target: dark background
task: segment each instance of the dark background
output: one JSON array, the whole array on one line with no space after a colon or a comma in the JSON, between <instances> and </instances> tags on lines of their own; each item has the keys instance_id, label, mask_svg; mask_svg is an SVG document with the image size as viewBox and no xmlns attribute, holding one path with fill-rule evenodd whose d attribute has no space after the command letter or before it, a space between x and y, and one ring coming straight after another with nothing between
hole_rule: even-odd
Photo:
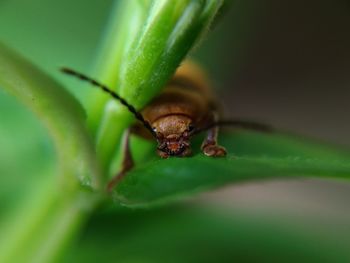
<instances>
[{"instance_id":1,"label":"dark background","mask_svg":"<svg viewBox=\"0 0 350 263\"><path fill-rule=\"evenodd\" d=\"M306 1L251 0L249 1L239 1L231 6L230 11L200 48L199 53L221 89L220 94L230 116L247 117L261 119L278 127L285 128L336 143L350 146L350 33L350 3L344 0L326 1L310 0Z\"/></svg>"},{"instance_id":2,"label":"dark background","mask_svg":"<svg viewBox=\"0 0 350 263\"><path fill-rule=\"evenodd\" d=\"M261 120L274 126L349 148L350 144L350 10L350 2L345 0L324 1L310 0L305 1L251 0L236 2L199 49L195 52L201 61L206 65L214 79L228 116ZM349 230L348 222L350 218L348 207L350 196L350 185L343 181L333 181L314 179L304 180L280 180L230 187L205 195L203 201L232 206L244 210L249 213L258 211L261 215L269 213L294 220L311 218L326 229L338 224Z\"/></svg>"}]
</instances>

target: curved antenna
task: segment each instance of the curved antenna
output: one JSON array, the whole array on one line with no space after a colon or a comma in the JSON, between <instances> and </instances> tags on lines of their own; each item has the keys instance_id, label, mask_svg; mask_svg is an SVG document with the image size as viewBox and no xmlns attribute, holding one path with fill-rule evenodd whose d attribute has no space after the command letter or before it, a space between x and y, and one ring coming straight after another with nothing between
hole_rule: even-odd
<instances>
[{"instance_id":1,"label":"curved antenna","mask_svg":"<svg viewBox=\"0 0 350 263\"><path fill-rule=\"evenodd\" d=\"M263 132L271 132L274 130L268 125L250 121L241 120L237 119L238 120L223 120L211 123L210 124L199 129L195 129L192 134L197 134L204 131L208 130L211 128L219 126L230 126L239 128L243 129L252 130Z\"/></svg>"},{"instance_id":2,"label":"curved antenna","mask_svg":"<svg viewBox=\"0 0 350 263\"><path fill-rule=\"evenodd\" d=\"M110 95L115 99L117 100L123 105L134 115L136 119L140 121L146 129L150 131L153 137L157 138L156 134L149 122L143 118L142 114L138 111L130 104L123 98L113 91L106 86L87 76L76 71L72 69L66 68L61 68L62 72L69 75L74 76L84 81L88 82L94 86L99 88Z\"/></svg>"}]
</instances>

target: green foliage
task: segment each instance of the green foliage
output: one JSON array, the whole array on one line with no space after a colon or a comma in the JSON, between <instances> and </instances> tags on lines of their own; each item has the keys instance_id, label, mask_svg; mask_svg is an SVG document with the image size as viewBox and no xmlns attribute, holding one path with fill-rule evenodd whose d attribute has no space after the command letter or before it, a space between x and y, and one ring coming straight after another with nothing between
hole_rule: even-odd
<instances>
[{"instance_id":1,"label":"green foliage","mask_svg":"<svg viewBox=\"0 0 350 263\"><path fill-rule=\"evenodd\" d=\"M280 177L285 178L300 176L336 177L350 179L350 157L349 152L339 150L335 148L294 136L289 136L277 133L265 134L246 132L224 134L221 138L221 144L226 146L230 154L225 158L209 158L198 152L191 158L172 158L165 160L156 159L136 167L128 175L115 189L115 200L127 206L148 206L154 203L161 203L168 202L179 197L231 183ZM199 148L198 142L195 148Z\"/></svg>"},{"instance_id":2,"label":"green foliage","mask_svg":"<svg viewBox=\"0 0 350 263\"><path fill-rule=\"evenodd\" d=\"M93 177L96 185L98 184L97 173L92 143L85 128L85 118L81 107L78 102L57 83L25 60L4 46L0 44L0 85L17 98L35 113L47 128L55 143L62 172L62 174L68 178L64 178L65 183L70 182L75 185L78 179L86 185L90 185ZM72 178L72 170L74 175L79 178Z\"/></svg>"},{"instance_id":3,"label":"green foliage","mask_svg":"<svg viewBox=\"0 0 350 263\"><path fill-rule=\"evenodd\" d=\"M319 232L313 231L309 224L305 224L310 228L308 232L303 231L303 226L299 223L292 225L277 219L259 217L258 221L250 215L235 213L225 212L220 209L211 209L191 205L193 206L171 206L167 208L148 210L130 210L114 212L109 211L94 216L81 238L64 262L94 262L96 254L103 263L116 258L122 262L186 262L190 263L215 262L316 262L347 262L350 258L345 245L350 240L348 236L340 245L327 238L331 232L339 228L323 229ZM97 243L102 245L96 247Z\"/></svg>"},{"instance_id":4,"label":"green foliage","mask_svg":"<svg viewBox=\"0 0 350 263\"><path fill-rule=\"evenodd\" d=\"M22 262L30 258L36 262L45 262L55 256L64 244L61 243L75 230L76 222L83 221L85 212L91 210L96 204L96 198L91 194L85 194L81 185L97 188L100 187L95 154L93 150L93 145L85 127L83 110L77 101L57 83L45 74L15 53L4 46L0 44L0 86L14 96L33 111L49 132L55 144L60 178L56 180L49 176L42 178L43 182L36 182L35 186L43 196L38 197L36 192L32 198L27 198L27 205L17 212L17 217L13 215L17 220L8 217L6 231L0 242L0 262ZM54 229L58 232L50 239ZM17 193L21 193L21 189L16 188ZM31 237L32 233L36 233L36 237ZM21 253L17 253L19 249Z\"/></svg>"},{"instance_id":5,"label":"green foliage","mask_svg":"<svg viewBox=\"0 0 350 263\"><path fill-rule=\"evenodd\" d=\"M133 139L133 149L138 164L114 190L112 207L106 213L98 213L98 208L108 206L112 198L105 193L105 184L109 177L109 168L114 174L118 168L118 156L115 151L123 131L134 119L125 109L101 92L79 89L81 101L87 108L87 115L74 97L48 75L59 77L57 67L63 65L72 66L89 64L87 56L95 48L91 41L96 39L101 29L94 24L104 25L103 19L111 3L91 5L85 14L80 11L85 2L58 1L33 1L29 4L16 0L0 2L0 32L9 38L4 41L12 44L44 70L38 68L4 45L0 44L0 87L28 108L33 114L6 95L0 94L0 174L0 229L0 262L56 262L82 230L83 234L67 258L66 262L87 261L98 258L106 262L115 257L122 262L164 262L171 255L169 262L231 262L233 258L243 258L253 250L252 260L276 258L282 260L285 254L291 253L289 247L298 243L295 260L302 258L317 262L321 259L331 262L346 258L346 250L325 241L315 246L316 236L295 235L285 230L270 238L275 226L270 223L251 221L236 215L224 219L205 212L173 207L150 211L123 210L120 206L135 207L168 204L178 198L231 183L280 177L287 178L299 176L350 178L350 153L318 142L280 133L262 134L247 132L228 132L220 137L221 144L228 147L229 157L214 159L203 156L199 151L200 137L194 142L195 155L189 158L161 160L154 153L154 144ZM208 28L223 1L206 0L156 1L126 1L116 1L112 9L110 21L98 54L93 76L112 87L133 104L140 108L156 95L188 52L196 45ZM77 11L91 27L81 24L78 31L86 27L88 33L73 33L63 29L75 24ZM19 16L30 30L14 23ZM47 24L35 19L41 14L45 14ZM47 46L55 47L53 54L45 54ZM79 50L83 38L90 47ZM74 43L74 50L67 44L71 39ZM74 87L80 83L64 81ZM28 30L32 36L23 37ZM164 242L168 238L172 241Z\"/></svg>"}]
</instances>

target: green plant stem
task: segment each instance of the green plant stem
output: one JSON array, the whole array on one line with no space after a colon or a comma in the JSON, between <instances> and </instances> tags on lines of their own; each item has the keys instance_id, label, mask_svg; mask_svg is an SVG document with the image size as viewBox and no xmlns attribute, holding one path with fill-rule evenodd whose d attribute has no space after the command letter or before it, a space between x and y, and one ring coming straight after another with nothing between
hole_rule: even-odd
<instances>
[{"instance_id":1,"label":"green plant stem","mask_svg":"<svg viewBox=\"0 0 350 263\"><path fill-rule=\"evenodd\" d=\"M97 195L91 192L84 192L80 186L63 192L56 180L51 179L41 185L41 191L29 200L22 204L14 215L10 215L3 229L7 229L2 234L2 240L0 243L0 262L56 262L79 230L83 225L98 203L100 199Z\"/></svg>"},{"instance_id":2,"label":"green plant stem","mask_svg":"<svg viewBox=\"0 0 350 263\"><path fill-rule=\"evenodd\" d=\"M111 41L101 46L99 63L103 71L99 74L102 81L118 91L121 96L138 109L144 107L154 96L158 94L187 54L206 32L215 15L223 2L218 0L188 0L170 1L161 0L157 1L145 1L143 6L131 2L142 3L135 1L122 1L123 12L127 12L128 16L120 16L120 19L112 19L105 41L113 40L114 46ZM92 106L95 110L90 121L90 127L94 130L98 130L98 139L97 152L105 179L119 144L123 131L132 121L132 117L126 110L111 110L111 108L117 108L115 100L107 103L107 97L103 94L103 100L97 94L96 101ZM113 12L119 14L116 8ZM138 12L133 11L137 7Z\"/></svg>"},{"instance_id":3,"label":"green plant stem","mask_svg":"<svg viewBox=\"0 0 350 263\"><path fill-rule=\"evenodd\" d=\"M104 117L101 121L100 131L98 135L97 150L97 155L104 174L108 175L108 170L110 164L111 158L114 154L120 150L120 147L117 147L120 143L123 133L131 124L133 120L133 116L129 113L125 107L121 105L114 102L110 102L106 109ZM115 119L115 121L111 122L111 119ZM108 176L103 177L107 180Z\"/></svg>"},{"instance_id":4,"label":"green plant stem","mask_svg":"<svg viewBox=\"0 0 350 263\"><path fill-rule=\"evenodd\" d=\"M125 57L130 47L133 40L142 26L146 18L148 8L151 3L151 0L141 1L120 0L122 1L115 1L110 14L110 18L99 48L98 56L97 56L92 75L96 77L100 81L117 92L120 87L120 74L123 63L125 63ZM93 134L97 134L100 124L102 115L107 102L110 98L98 90L91 89L90 93L87 111L88 119L88 125Z\"/></svg>"}]
</instances>

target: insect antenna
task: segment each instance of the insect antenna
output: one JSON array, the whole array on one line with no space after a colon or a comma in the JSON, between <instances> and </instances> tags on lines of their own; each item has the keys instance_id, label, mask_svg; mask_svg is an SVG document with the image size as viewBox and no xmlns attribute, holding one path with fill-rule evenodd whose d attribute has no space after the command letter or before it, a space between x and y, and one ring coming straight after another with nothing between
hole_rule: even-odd
<instances>
[{"instance_id":1,"label":"insect antenna","mask_svg":"<svg viewBox=\"0 0 350 263\"><path fill-rule=\"evenodd\" d=\"M211 123L199 129L195 129L192 134L197 134L210 129L214 127L223 126L228 126L235 127L243 129L252 130L263 132L271 132L274 130L270 126L265 124L249 121L242 120L236 119L238 120L223 120Z\"/></svg>"},{"instance_id":2,"label":"insect antenna","mask_svg":"<svg viewBox=\"0 0 350 263\"><path fill-rule=\"evenodd\" d=\"M64 73L78 78L89 83L107 93L115 99L117 100L123 105L134 115L136 119L140 121L146 129L150 131L152 135L156 138L156 134L149 122L145 120L141 113L135 109L135 107L130 104L123 98L106 86L87 76L72 69L66 68L61 68L61 71Z\"/></svg>"}]
</instances>

